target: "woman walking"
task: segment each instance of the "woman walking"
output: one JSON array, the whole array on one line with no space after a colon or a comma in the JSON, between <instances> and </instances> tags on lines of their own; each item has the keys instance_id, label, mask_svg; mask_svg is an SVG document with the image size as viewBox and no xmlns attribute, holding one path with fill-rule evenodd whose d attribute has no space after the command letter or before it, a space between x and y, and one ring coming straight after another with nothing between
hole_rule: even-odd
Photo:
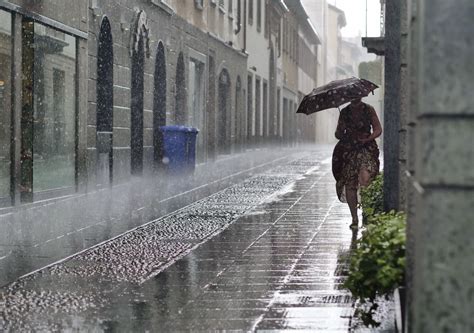
<instances>
[{"instance_id":1,"label":"woman walking","mask_svg":"<svg viewBox=\"0 0 474 333\"><path fill-rule=\"evenodd\" d=\"M378 174L380 165L379 158L379 151L375 139L381 135L382 131L381 124L373 107L363 102L360 98L354 100L340 112L338 123L335 135L339 141L335 147L333 154L332 167L334 176L336 180L336 189L338 197L341 202L347 202L352 216L352 221L351 228L358 228L358 223L357 207L358 201L358 192L359 188L368 186L375 176Z\"/></svg>"}]
</instances>

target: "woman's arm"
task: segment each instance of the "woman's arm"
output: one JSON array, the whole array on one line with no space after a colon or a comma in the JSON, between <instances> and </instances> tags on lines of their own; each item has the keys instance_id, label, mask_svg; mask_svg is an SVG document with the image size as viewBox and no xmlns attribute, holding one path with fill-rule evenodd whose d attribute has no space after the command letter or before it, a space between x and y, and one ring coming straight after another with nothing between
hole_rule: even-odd
<instances>
[{"instance_id":1,"label":"woman's arm","mask_svg":"<svg viewBox=\"0 0 474 333\"><path fill-rule=\"evenodd\" d=\"M339 114L338 122L335 134L335 137L339 140L341 140L343 137L345 133L345 128L344 123L341 118L342 118L341 114Z\"/></svg>"},{"instance_id":2,"label":"woman's arm","mask_svg":"<svg viewBox=\"0 0 474 333\"><path fill-rule=\"evenodd\" d=\"M380 122L376 113L373 107L369 106L369 108L371 116L372 134L366 138L365 138L359 141L363 142L363 143L371 141L379 137L382 133L382 128Z\"/></svg>"}]
</instances>

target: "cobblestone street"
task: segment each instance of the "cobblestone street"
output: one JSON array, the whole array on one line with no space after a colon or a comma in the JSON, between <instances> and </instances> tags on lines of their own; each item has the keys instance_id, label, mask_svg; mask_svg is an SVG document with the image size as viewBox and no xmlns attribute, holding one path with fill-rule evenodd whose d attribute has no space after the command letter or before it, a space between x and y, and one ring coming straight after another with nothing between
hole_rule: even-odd
<instances>
[{"instance_id":1,"label":"cobblestone street","mask_svg":"<svg viewBox=\"0 0 474 333\"><path fill-rule=\"evenodd\" d=\"M353 300L350 294L341 288L347 263L347 254L356 236L349 228L350 218L349 209L337 200L330 168L330 151L323 148L305 152L289 162L274 165L265 171L158 219L82 252L68 260L36 272L4 288L0 296L1 326L8 330L65 330L139 332L149 331L160 332L228 330L246 331L305 330L309 332L338 332L349 331L353 313Z\"/></svg>"}]
</instances>

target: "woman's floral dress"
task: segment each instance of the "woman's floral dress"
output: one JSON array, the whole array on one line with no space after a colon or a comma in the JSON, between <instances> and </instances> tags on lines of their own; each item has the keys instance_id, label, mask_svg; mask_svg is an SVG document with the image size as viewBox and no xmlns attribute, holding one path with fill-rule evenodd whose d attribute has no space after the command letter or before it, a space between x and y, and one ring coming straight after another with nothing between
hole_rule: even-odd
<instances>
[{"instance_id":1,"label":"woman's floral dress","mask_svg":"<svg viewBox=\"0 0 474 333\"><path fill-rule=\"evenodd\" d=\"M345 192L346 186L352 186L357 189L359 188L359 174L361 169L367 169L372 180L378 174L380 165L379 158L379 150L375 140L364 143L360 143L357 138L362 136L371 134L371 111L371 107L364 103L364 110L360 119L355 119L352 114L350 105L344 108L340 113L338 124L338 128L342 133L342 138L335 146L332 159L332 168L333 174L336 180L336 189L339 200L346 203Z\"/></svg>"}]
</instances>

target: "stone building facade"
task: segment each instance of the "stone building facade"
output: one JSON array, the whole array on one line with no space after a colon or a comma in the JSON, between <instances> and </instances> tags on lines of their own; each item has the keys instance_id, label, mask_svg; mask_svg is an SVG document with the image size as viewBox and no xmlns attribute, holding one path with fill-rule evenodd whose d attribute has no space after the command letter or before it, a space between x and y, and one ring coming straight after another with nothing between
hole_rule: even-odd
<instances>
[{"instance_id":1,"label":"stone building facade","mask_svg":"<svg viewBox=\"0 0 474 333\"><path fill-rule=\"evenodd\" d=\"M96 125L97 111L97 69L98 54L95 48L90 48L89 57L91 69L89 83L88 161L90 170L104 170L110 165L109 172L95 173L105 175L105 179L125 180L131 174L150 173L161 164L161 143L159 127L170 124L192 126L199 129L197 144L197 162L203 163L219 154L229 153L236 142L237 125L242 126L237 118L236 105L240 110L243 101L241 73L245 73L247 56L241 49L241 38L233 32L236 26L233 14L238 15L237 7L231 10L223 4L171 1L166 2L152 1L130 1L125 5L121 2L108 1L95 4L97 8L92 8L89 33L91 45L102 45L98 37L106 19L112 27L112 37L116 36L113 46L114 72L113 99L114 103L113 134L111 148L108 152L98 152L100 133ZM142 101L137 101L134 84L143 81L143 97L138 94ZM139 119L143 118L143 123L133 123L134 103L138 103ZM143 57L142 68L137 68L133 63ZM141 165L135 166L132 161L142 160ZM91 183L104 183L89 177ZM100 154L109 155L101 159ZM144 128L136 131L135 127Z\"/></svg>"},{"instance_id":2,"label":"stone building facade","mask_svg":"<svg viewBox=\"0 0 474 333\"><path fill-rule=\"evenodd\" d=\"M346 24L345 12L332 5L326 0L303 0L302 2L312 22L320 34L321 42L321 46L318 51L318 64L317 68L318 82L318 86L340 78L344 77L344 73L339 70L342 60L342 46L341 30ZM336 108L317 113L314 117L316 124L316 141L323 143L332 143L336 141L334 134L340 112Z\"/></svg>"},{"instance_id":3,"label":"stone building facade","mask_svg":"<svg viewBox=\"0 0 474 333\"><path fill-rule=\"evenodd\" d=\"M282 0L198 0L190 1L168 0L120 0L42 1L15 0L0 2L2 21L0 28L0 92L2 112L0 119L0 199L2 207L12 207L40 200L89 191L125 182L135 176L150 175L163 169L163 141L160 125L184 125L199 128L196 155L197 163L206 163L220 156L270 142L295 141L297 132L294 112L298 102L298 31L302 31ZM291 21L291 34L284 32L284 18Z\"/></svg>"},{"instance_id":4,"label":"stone building facade","mask_svg":"<svg viewBox=\"0 0 474 333\"><path fill-rule=\"evenodd\" d=\"M1 2L1 13L5 23L2 27L2 89L2 157L1 162L2 206L9 206L120 183L135 175L149 174L160 168L162 156L162 142L158 126L171 124L193 126L199 129L197 152L198 163L204 163L220 154L230 153L243 146L246 137L241 129L245 126L242 114L245 100L243 86L247 65L247 55L242 47L242 11L236 6L242 2L219 2L142 1L71 1L67 2L45 1L33 4L27 1ZM40 56L38 49L28 51L32 43L44 45L46 56ZM23 54L23 62L12 62L9 52ZM16 74L29 70L33 72L28 82ZM55 151L42 153L43 147L56 146ZM19 139L11 142L11 136Z\"/></svg>"},{"instance_id":5,"label":"stone building facade","mask_svg":"<svg viewBox=\"0 0 474 333\"><path fill-rule=\"evenodd\" d=\"M311 92L314 88L318 86L317 75L317 57L318 51L321 41L315 28L312 24L305 10L300 2L292 2L288 1L287 3L291 13L294 15L298 23L297 40L297 74L298 80L297 85L298 97L296 108L304 96ZM315 115L307 116L299 113L296 117L296 138L297 142L316 142L316 119Z\"/></svg>"}]
</instances>

